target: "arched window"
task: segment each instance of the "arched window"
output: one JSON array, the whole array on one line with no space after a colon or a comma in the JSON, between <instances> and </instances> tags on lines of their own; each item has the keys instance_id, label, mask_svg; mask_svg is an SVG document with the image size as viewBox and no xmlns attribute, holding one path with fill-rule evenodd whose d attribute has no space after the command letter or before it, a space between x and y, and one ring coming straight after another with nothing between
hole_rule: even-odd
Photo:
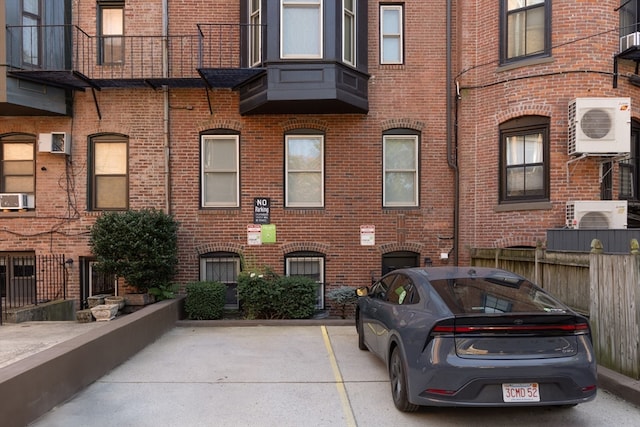
<instances>
[{"instance_id":1,"label":"arched window","mask_svg":"<svg viewBox=\"0 0 640 427\"><path fill-rule=\"evenodd\" d=\"M212 252L201 255L200 260L200 280L205 281L215 281L224 283L227 287L225 302L225 308L238 309L237 282L237 278L240 272L241 264L239 255L232 252Z\"/></svg>"},{"instance_id":2,"label":"arched window","mask_svg":"<svg viewBox=\"0 0 640 427\"><path fill-rule=\"evenodd\" d=\"M33 195L35 191L35 136L24 134L11 134L13 135L0 136L0 193L25 193Z\"/></svg>"},{"instance_id":3,"label":"arched window","mask_svg":"<svg viewBox=\"0 0 640 427\"><path fill-rule=\"evenodd\" d=\"M324 298L325 280L324 263L325 259L323 254L315 252L291 252L285 256L286 267L286 276L303 276L308 277L315 281L318 285L317 289L316 308L320 309L324 309Z\"/></svg>"},{"instance_id":4,"label":"arched window","mask_svg":"<svg viewBox=\"0 0 640 427\"><path fill-rule=\"evenodd\" d=\"M420 137L419 133L410 129L394 129L386 131L383 135L383 207L417 207L419 203L419 157Z\"/></svg>"},{"instance_id":5,"label":"arched window","mask_svg":"<svg viewBox=\"0 0 640 427\"><path fill-rule=\"evenodd\" d=\"M89 165L88 210L128 210L128 188L129 184L128 167L128 139L125 135L109 134L90 137L89 147Z\"/></svg>"},{"instance_id":6,"label":"arched window","mask_svg":"<svg viewBox=\"0 0 640 427\"><path fill-rule=\"evenodd\" d=\"M500 126L500 202L505 203L514 202L549 201L549 118L541 116L525 116L507 121Z\"/></svg>"}]
</instances>

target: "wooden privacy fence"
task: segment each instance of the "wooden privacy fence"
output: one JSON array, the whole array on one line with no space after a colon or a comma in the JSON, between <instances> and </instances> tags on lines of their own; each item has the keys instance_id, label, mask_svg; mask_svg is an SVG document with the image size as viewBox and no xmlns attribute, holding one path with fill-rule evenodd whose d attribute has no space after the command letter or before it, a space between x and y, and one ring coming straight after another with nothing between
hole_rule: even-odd
<instances>
[{"instance_id":1,"label":"wooden privacy fence","mask_svg":"<svg viewBox=\"0 0 640 427\"><path fill-rule=\"evenodd\" d=\"M594 346L599 364L636 379L640 379L640 255L583 253L569 252L553 252L540 249L493 249L472 249L471 254L472 265L501 268L515 272L535 282L576 310L589 316L593 334Z\"/></svg>"},{"instance_id":2,"label":"wooden privacy fence","mask_svg":"<svg viewBox=\"0 0 640 427\"><path fill-rule=\"evenodd\" d=\"M640 281L640 257L636 255L616 255L590 254L590 296L591 302L590 317L596 351L596 357L600 364L636 379L640 379Z\"/></svg>"}]
</instances>

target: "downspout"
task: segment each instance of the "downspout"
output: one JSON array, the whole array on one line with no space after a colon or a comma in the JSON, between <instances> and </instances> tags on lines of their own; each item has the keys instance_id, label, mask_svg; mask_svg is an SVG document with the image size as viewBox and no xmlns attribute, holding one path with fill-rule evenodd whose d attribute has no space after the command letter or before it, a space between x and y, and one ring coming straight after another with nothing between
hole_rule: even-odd
<instances>
[{"instance_id":1,"label":"downspout","mask_svg":"<svg viewBox=\"0 0 640 427\"><path fill-rule=\"evenodd\" d=\"M459 239L459 172L457 162L457 92L456 90L455 117L452 110L454 108L453 99L454 94L452 90L453 89L452 60L452 34L453 30L452 26L453 0L447 0L446 23L446 109L446 130L447 152L447 159L449 167L454 171L454 204L453 221L454 225L453 242L453 255L455 265L458 265L459 255L458 243Z\"/></svg>"},{"instance_id":2,"label":"downspout","mask_svg":"<svg viewBox=\"0 0 640 427\"><path fill-rule=\"evenodd\" d=\"M162 85L163 99L163 136L164 158L164 176L165 204L165 212L170 215L171 213L171 181L170 158L170 150L169 119L169 89L167 85ZM162 4L163 10L162 24L163 38L163 77L168 79L168 0L163 0Z\"/></svg>"}]
</instances>

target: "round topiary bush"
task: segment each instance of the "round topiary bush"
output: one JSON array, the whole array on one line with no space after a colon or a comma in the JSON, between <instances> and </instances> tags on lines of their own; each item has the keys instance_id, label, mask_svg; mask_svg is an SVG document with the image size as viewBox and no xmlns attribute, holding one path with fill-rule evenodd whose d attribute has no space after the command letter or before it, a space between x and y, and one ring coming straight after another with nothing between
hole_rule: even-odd
<instances>
[{"instance_id":1,"label":"round topiary bush","mask_svg":"<svg viewBox=\"0 0 640 427\"><path fill-rule=\"evenodd\" d=\"M91 229L89 242L91 249L97 260L97 266L99 270L122 277L128 285L135 288L140 292L145 292L150 288L167 286L175 274L177 263L177 234L178 224L172 216L158 210L149 209L138 211L108 212L98 217Z\"/></svg>"}]
</instances>

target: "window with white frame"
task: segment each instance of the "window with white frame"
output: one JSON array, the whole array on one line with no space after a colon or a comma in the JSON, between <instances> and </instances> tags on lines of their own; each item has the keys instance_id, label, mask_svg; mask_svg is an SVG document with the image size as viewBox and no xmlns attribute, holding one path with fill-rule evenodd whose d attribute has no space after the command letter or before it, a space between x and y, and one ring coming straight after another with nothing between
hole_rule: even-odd
<instances>
[{"instance_id":1,"label":"window with white frame","mask_svg":"<svg viewBox=\"0 0 640 427\"><path fill-rule=\"evenodd\" d=\"M224 134L224 135L202 135L201 140L201 147L202 193L202 207L239 207L239 135Z\"/></svg>"},{"instance_id":2,"label":"window with white frame","mask_svg":"<svg viewBox=\"0 0 640 427\"><path fill-rule=\"evenodd\" d=\"M380 5L380 60L381 64L403 64L403 5Z\"/></svg>"},{"instance_id":3,"label":"window with white frame","mask_svg":"<svg viewBox=\"0 0 640 427\"><path fill-rule=\"evenodd\" d=\"M281 33L280 38L281 50L281 58L286 59L313 58L322 58L323 54L323 22L322 18L323 0L281 0Z\"/></svg>"},{"instance_id":4,"label":"window with white frame","mask_svg":"<svg viewBox=\"0 0 640 427\"><path fill-rule=\"evenodd\" d=\"M261 19L261 0L249 0L249 6L250 21L249 32L249 62L250 66L255 67L261 63L262 40Z\"/></svg>"},{"instance_id":5,"label":"window with white frame","mask_svg":"<svg viewBox=\"0 0 640 427\"><path fill-rule=\"evenodd\" d=\"M383 192L383 205L386 207L413 207L418 206L418 154L419 140L418 135L391 134L383 135L383 173L384 177Z\"/></svg>"},{"instance_id":6,"label":"window with white frame","mask_svg":"<svg viewBox=\"0 0 640 427\"><path fill-rule=\"evenodd\" d=\"M343 26L342 30L343 44L343 48L342 57L344 62L352 66L356 66L356 0L343 0Z\"/></svg>"},{"instance_id":7,"label":"window with white frame","mask_svg":"<svg viewBox=\"0 0 640 427\"><path fill-rule=\"evenodd\" d=\"M320 309L324 308L324 258L322 254L312 253L291 253L286 258L286 276L304 276L309 278L316 282L317 284L316 309Z\"/></svg>"},{"instance_id":8,"label":"window with white frame","mask_svg":"<svg viewBox=\"0 0 640 427\"><path fill-rule=\"evenodd\" d=\"M501 61L506 62L534 56L546 55L550 53L551 0L502 0L502 38Z\"/></svg>"},{"instance_id":9,"label":"window with white frame","mask_svg":"<svg viewBox=\"0 0 640 427\"><path fill-rule=\"evenodd\" d=\"M287 135L285 139L286 160L285 165L286 184L285 193L287 207L324 207L324 137L320 135L295 135Z\"/></svg>"},{"instance_id":10,"label":"window with white frame","mask_svg":"<svg viewBox=\"0 0 640 427\"><path fill-rule=\"evenodd\" d=\"M225 308L238 308L237 283L237 279L240 272L240 258L237 254L222 252L220 253L211 253L201 256L200 263L200 279L203 281L215 281L223 283L227 286L225 301Z\"/></svg>"}]
</instances>

